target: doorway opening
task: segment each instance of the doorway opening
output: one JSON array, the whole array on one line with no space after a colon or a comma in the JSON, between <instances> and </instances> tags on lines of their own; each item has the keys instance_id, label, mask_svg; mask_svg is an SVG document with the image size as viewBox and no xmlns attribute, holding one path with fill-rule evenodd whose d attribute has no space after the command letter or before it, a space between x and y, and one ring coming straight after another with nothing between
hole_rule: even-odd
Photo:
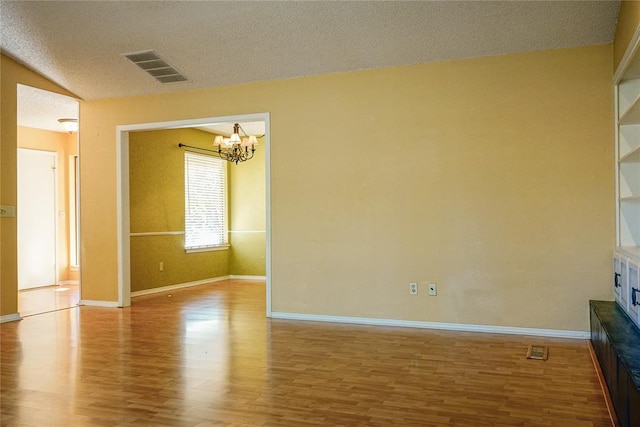
<instances>
[{"instance_id":1,"label":"doorway opening","mask_svg":"<svg viewBox=\"0 0 640 427\"><path fill-rule=\"evenodd\" d=\"M241 232L262 233L264 244L264 253L263 257L266 286L266 310L267 316L271 316L270 225L270 202L269 161L270 150L269 127L269 113L258 113L245 115L205 118L177 121L118 126L116 130L117 175L118 179L117 192L118 254L118 307L126 307L131 305L132 286L132 239L140 242L150 236L155 236L159 234L151 230L144 232L136 232L135 226L132 234L132 203L131 198L140 189L132 188L130 180L130 146L132 137L137 138L133 134L144 132L189 129L203 129L225 124L259 122L263 125L264 131L263 141L259 149L263 150L264 158L264 184L257 184L264 186L264 200L263 204L264 230L230 230L230 241L237 237L235 231ZM184 224L176 224L177 230L170 230L162 231L163 235L172 236L179 236L178 239L182 238ZM165 263L160 259L154 260L152 269L157 272L162 272ZM175 140L173 147L178 150L177 146L181 141ZM230 167L243 167L243 165L231 165ZM138 220L137 214L135 214L134 222Z\"/></svg>"},{"instance_id":2,"label":"doorway opening","mask_svg":"<svg viewBox=\"0 0 640 427\"><path fill-rule=\"evenodd\" d=\"M17 152L18 172L17 180L18 204L19 208L17 217L18 229L18 290L25 290L55 285L58 281L57 260L57 245L58 225L56 219L58 191L57 173L58 165L58 157L56 152L18 148Z\"/></svg>"},{"instance_id":3,"label":"doorway opening","mask_svg":"<svg viewBox=\"0 0 640 427\"><path fill-rule=\"evenodd\" d=\"M77 172L78 152L78 132L69 133L58 119L78 119L79 107L76 99L24 85L17 85L18 110L17 123L17 179L18 199L17 208L18 243L17 247L18 269L18 310L22 317L78 306L80 298L80 281L77 226L79 222L79 215L77 210L79 193Z\"/></svg>"}]
</instances>

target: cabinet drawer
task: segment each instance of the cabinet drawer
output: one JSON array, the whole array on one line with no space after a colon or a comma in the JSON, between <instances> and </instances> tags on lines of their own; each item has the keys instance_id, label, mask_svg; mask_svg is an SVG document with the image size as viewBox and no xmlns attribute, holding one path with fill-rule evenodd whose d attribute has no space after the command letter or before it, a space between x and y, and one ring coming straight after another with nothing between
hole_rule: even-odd
<instances>
[{"instance_id":1,"label":"cabinet drawer","mask_svg":"<svg viewBox=\"0 0 640 427\"><path fill-rule=\"evenodd\" d=\"M614 254L613 261L613 270L614 274L613 281L613 288L616 301L620 303L621 285L621 277L622 273L621 264L621 259L618 254Z\"/></svg>"},{"instance_id":2,"label":"cabinet drawer","mask_svg":"<svg viewBox=\"0 0 640 427\"><path fill-rule=\"evenodd\" d=\"M628 289L628 312L633 321L640 326L640 289L639 266L632 261L628 261L627 275Z\"/></svg>"},{"instance_id":3,"label":"cabinet drawer","mask_svg":"<svg viewBox=\"0 0 640 427\"><path fill-rule=\"evenodd\" d=\"M629 293L628 280L628 261L626 257L619 256L619 264L620 270L618 278L619 278L619 293L617 301L626 311L628 308Z\"/></svg>"},{"instance_id":4,"label":"cabinet drawer","mask_svg":"<svg viewBox=\"0 0 640 427\"><path fill-rule=\"evenodd\" d=\"M629 426L640 426L640 392L636 388L633 382L629 380L628 391L628 406L629 410L628 423Z\"/></svg>"},{"instance_id":5,"label":"cabinet drawer","mask_svg":"<svg viewBox=\"0 0 640 427\"><path fill-rule=\"evenodd\" d=\"M613 287L614 293L616 300L619 300L620 290L621 286L620 285L620 279L621 273L620 262L620 258L616 253L613 258L613 270L614 274L613 283Z\"/></svg>"}]
</instances>

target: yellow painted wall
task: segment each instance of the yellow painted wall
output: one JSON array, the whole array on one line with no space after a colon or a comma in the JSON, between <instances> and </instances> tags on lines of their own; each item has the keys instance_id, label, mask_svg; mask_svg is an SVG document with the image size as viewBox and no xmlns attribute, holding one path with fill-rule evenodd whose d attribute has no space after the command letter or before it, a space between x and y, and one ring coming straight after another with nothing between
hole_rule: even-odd
<instances>
[{"instance_id":1,"label":"yellow painted wall","mask_svg":"<svg viewBox=\"0 0 640 427\"><path fill-rule=\"evenodd\" d=\"M610 269L614 241L612 75L612 47L604 45L499 56L206 89L178 93L81 103L83 299L117 301L115 129L117 125L261 112L271 113L271 187L273 311L588 331L588 299L611 299ZM408 282L438 282L439 296L428 297L422 284L418 297L408 295Z\"/></svg>"},{"instance_id":2,"label":"yellow painted wall","mask_svg":"<svg viewBox=\"0 0 640 427\"><path fill-rule=\"evenodd\" d=\"M58 156L58 168L57 172L58 186L58 227L59 231L58 246L58 279L62 281L72 279L77 280L77 272L72 272L69 263L70 256L69 247L69 228L70 224L69 199L69 156L77 154L77 134L73 134L49 131L24 127L17 127L17 147L56 152Z\"/></svg>"},{"instance_id":3,"label":"yellow painted wall","mask_svg":"<svg viewBox=\"0 0 640 427\"><path fill-rule=\"evenodd\" d=\"M230 274L242 276L266 276L266 267L265 250L266 246L265 181L265 153L264 140L260 139L253 159L238 165L229 166L230 188L229 194L230 216Z\"/></svg>"},{"instance_id":4,"label":"yellow painted wall","mask_svg":"<svg viewBox=\"0 0 640 427\"><path fill-rule=\"evenodd\" d=\"M184 235L145 236L131 236L131 291L138 291L229 275L265 276L265 165L264 146L261 145L252 160L238 165L229 165L229 242L230 250L185 254ZM213 135L196 129L174 129L131 133L129 138L130 220L131 233L167 232L184 231L184 150L177 147L178 143L212 149ZM159 271L159 262L163 262L163 272Z\"/></svg>"},{"instance_id":5,"label":"yellow painted wall","mask_svg":"<svg viewBox=\"0 0 640 427\"><path fill-rule=\"evenodd\" d=\"M129 139L130 199L130 233L169 232L184 231L185 206L184 191L184 149L176 147L179 143L211 149L213 139L212 134L195 129L177 129L142 132L132 132ZM219 277L229 275L229 251L225 250L186 254L184 248L184 235L164 235L160 236L131 236L131 291L137 291ZM163 272L159 268L159 262L163 262Z\"/></svg>"},{"instance_id":6,"label":"yellow painted wall","mask_svg":"<svg viewBox=\"0 0 640 427\"><path fill-rule=\"evenodd\" d=\"M640 23L640 1L621 1L615 36L613 45L614 63L614 71L616 70L626 51Z\"/></svg>"},{"instance_id":7,"label":"yellow painted wall","mask_svg":"<svg viewBox=\"0 0 640 427\"><path fill-rule=\"evenodd\" d=\"M0 54L0 106L1 110L0 123L0 205L16 206L17 200L17 84L23 84L69 96L74 95L4 55ZM0 317L17 313L17 225L16 218L0 218Z\"/></svg>"}]
</instances>

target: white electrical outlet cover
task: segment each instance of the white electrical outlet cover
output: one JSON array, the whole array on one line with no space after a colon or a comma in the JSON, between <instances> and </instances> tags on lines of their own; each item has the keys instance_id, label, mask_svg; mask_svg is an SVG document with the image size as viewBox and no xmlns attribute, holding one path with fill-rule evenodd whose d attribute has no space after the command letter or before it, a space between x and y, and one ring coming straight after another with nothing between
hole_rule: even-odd
<instances>
[{"instance_id":1,"label":"white electrical outlet cover","mask_svg":"<svg viewBox=\"0 0 640 427\"><path fill-rule=\"evenodd\" d=\"M15 217L15 206L0 206L0 217Z\"/></svg>"}]
</instances>

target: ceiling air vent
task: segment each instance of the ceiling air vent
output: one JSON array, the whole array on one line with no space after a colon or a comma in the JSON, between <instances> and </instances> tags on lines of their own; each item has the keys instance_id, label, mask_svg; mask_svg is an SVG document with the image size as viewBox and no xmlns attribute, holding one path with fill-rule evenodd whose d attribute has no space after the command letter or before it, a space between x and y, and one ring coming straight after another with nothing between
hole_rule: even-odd
<instances>
[{"instance_id":1,"label":"ceiling air vent","mask_svg":"<svg viewBox=\"0 0 640 427\"><path fill-rule=\"evenodd\" d=\"M188 78L183 75L174 67L162 58L153 50L152 50L122 54L130 61L161 83L165 84L170 83L175 83L188 81Z\"/></svg>"}]
</instances>

